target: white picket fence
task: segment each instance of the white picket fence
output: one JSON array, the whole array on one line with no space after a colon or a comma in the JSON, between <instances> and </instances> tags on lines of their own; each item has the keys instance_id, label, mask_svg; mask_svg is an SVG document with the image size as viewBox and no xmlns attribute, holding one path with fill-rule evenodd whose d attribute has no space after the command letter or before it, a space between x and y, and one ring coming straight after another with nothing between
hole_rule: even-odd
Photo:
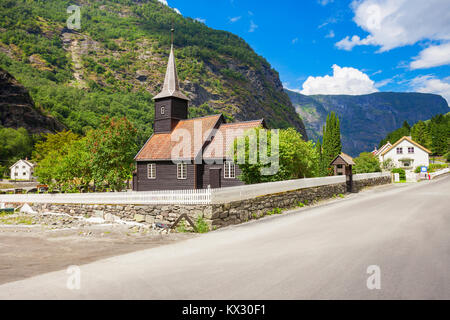
<instances>
[{"instance_id":1,"label":"white picket fence","mask_svg":"<svg viewBox=\"0 0 450 320\"><path fill-rule=\"evenodd\" d=\"M206 189L202 190L178 190L143 192L128 192L106 193L92 193L70 194L27 194L5 195L0 195L0 202L35 203L75 204L143 204L193 204L209 204L211 201L211 189Z\"/></svg>"},{"instance_id":2,"label":"white picket fence","mask_svg":"<svg viewBox=\"0 0 450 320\"><path fill-rule=\"evenodd\" d=\"M207 204L217 204L254 198L266 195L314 187L343 183L347 180L345 176L330 176L332 177L311 178L283 181L216 189L188 190L140 192L98 193L68 194L29 194L7 195L0 195L0 202L35 203L78 204L133 204L137 205L156 204L160 205L167 204L182 204L186 205ZM390 172L378 173L358 174L353 176L354 181L381 177L390 176Z\"/></svg>"}]
</instances>

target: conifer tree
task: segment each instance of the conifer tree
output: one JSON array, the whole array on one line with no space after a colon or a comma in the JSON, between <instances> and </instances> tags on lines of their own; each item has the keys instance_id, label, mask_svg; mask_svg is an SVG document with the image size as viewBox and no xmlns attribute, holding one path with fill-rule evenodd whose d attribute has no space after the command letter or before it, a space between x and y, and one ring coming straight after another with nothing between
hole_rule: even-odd
<instances>
[{"instance_id":1,"label":"conifer tree","mask_svg":"<svg viewBox=\"0 0 450 320\"><path fill-rule=\"evenodd\" d=\"M333 171L330 166L331 161L338 155L342 152L342 147L340 129L340 123L338 118L334 112L331 112L327 117L325 126L323 130L322 161L321 167L323 168L322 174L327 175L332 175Z\"/></svg>"}]
</instances>

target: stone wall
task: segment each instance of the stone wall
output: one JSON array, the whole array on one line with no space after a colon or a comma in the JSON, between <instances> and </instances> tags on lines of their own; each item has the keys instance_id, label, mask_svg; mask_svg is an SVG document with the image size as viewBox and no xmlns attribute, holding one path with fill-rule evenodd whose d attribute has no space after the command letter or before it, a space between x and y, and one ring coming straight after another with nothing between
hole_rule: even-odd
<instances>
[{"instance_id":1,"label":"stone wall","mask_svg":"<svg viewBox=\"0 0 450 320\"><path fill-rule=\"evenodd\" d=\"M307 205L320 200L328 199L346 193L346 183L335 184L301 189L282 193L268 195L245 200L221 204L197 205L120 205L60 204L33 204L33 209L39 212L47 211L92 217L101 217L108 221L112 220L116 217L123 219L152 224L157 222L171 226L181 214L187 214L194 221L201 215L210 226L212 230L245 222L263 217L278 208L282 210L296 208L300 203ZM377 178L354 181L356 191L365 187L391 183L391 177L381 177Z\"/></svg>"}]
</instances>

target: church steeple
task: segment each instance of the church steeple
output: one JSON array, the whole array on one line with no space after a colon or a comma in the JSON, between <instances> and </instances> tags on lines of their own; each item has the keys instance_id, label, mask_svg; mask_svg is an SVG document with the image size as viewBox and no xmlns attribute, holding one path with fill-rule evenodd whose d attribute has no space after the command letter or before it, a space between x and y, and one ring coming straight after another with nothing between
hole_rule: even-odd
<instances>
[{"instance_id":1,"label":"church steeple","mask_svg":"<svg viewBox=\"0 0 450 320\"><path fill-rule=\"evenodd\" d=\"M177 73L176 64L173 47L173 36L174 30L172 27L171 34L172 32L171 38L172 40L170 53L166 73L163 88L161 92L153 98L154 100L163 98L172 97L176 97L185 100L190 101L180 90L178 77Z\"/></svg>"},{"instance_id":2,"label":"church steeple","mask_svg":"<svg viewBox=\"0 0 450 320\"><path fill-rule=\"evenodd\" d=\"M189 98L182 93L180 89L175 60L173 44L173 36L174 30L172 27L172 40L170 53L163 87L161 92L153 98L155 101L155 114L154 133L164 133L171 132L180 120L188 119L188 108Z\"/></svg>"}]
</instances>

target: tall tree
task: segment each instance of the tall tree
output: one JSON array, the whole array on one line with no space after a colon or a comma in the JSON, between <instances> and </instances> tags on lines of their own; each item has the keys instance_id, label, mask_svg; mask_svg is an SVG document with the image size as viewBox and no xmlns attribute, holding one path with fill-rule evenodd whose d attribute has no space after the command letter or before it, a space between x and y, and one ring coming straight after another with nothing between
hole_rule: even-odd
<instances>
[{"instance_id":1,"label":"tall tree","mask_svg":"<svg viewBox=\"0 0 450 320\"><path fill-rule=\"evenodd\" d=\"M431 138L429 130L427 126L424 121L418 121L411 129L411 135L412 139L423 146L427 148L431 148Z\"/></svg>"},{"instance_id":2,"label":"tall tree","mask_svg":"<svg viewBox=\"0 0 450 320\"><path fill-rule=\"evenodd\" d=\"M90 132L87 137L92 159L92 169L95 185L101 189L108 187L116 191L122 190L125 186L125 182L131 178L134 167L134 157L137 151L136 139L137 131L129 121L125 118L111 118L105 117L99 129Z\"/></svg>"},{"instance_id":3,"label":"tall tree","mask_svg":"<svg viewBox=\"0 0 450 320\"><path fill-rule=\"evenodd\" d=\"M325 126L323 130L322 160L321 168L322 167L322 175L332 175L333 171L330 165L331 161L338 155L342 152L342 147L340 129L340 124L339 119L335 113L331 112L327 117Z\"/></svg>"}]
</instances>

